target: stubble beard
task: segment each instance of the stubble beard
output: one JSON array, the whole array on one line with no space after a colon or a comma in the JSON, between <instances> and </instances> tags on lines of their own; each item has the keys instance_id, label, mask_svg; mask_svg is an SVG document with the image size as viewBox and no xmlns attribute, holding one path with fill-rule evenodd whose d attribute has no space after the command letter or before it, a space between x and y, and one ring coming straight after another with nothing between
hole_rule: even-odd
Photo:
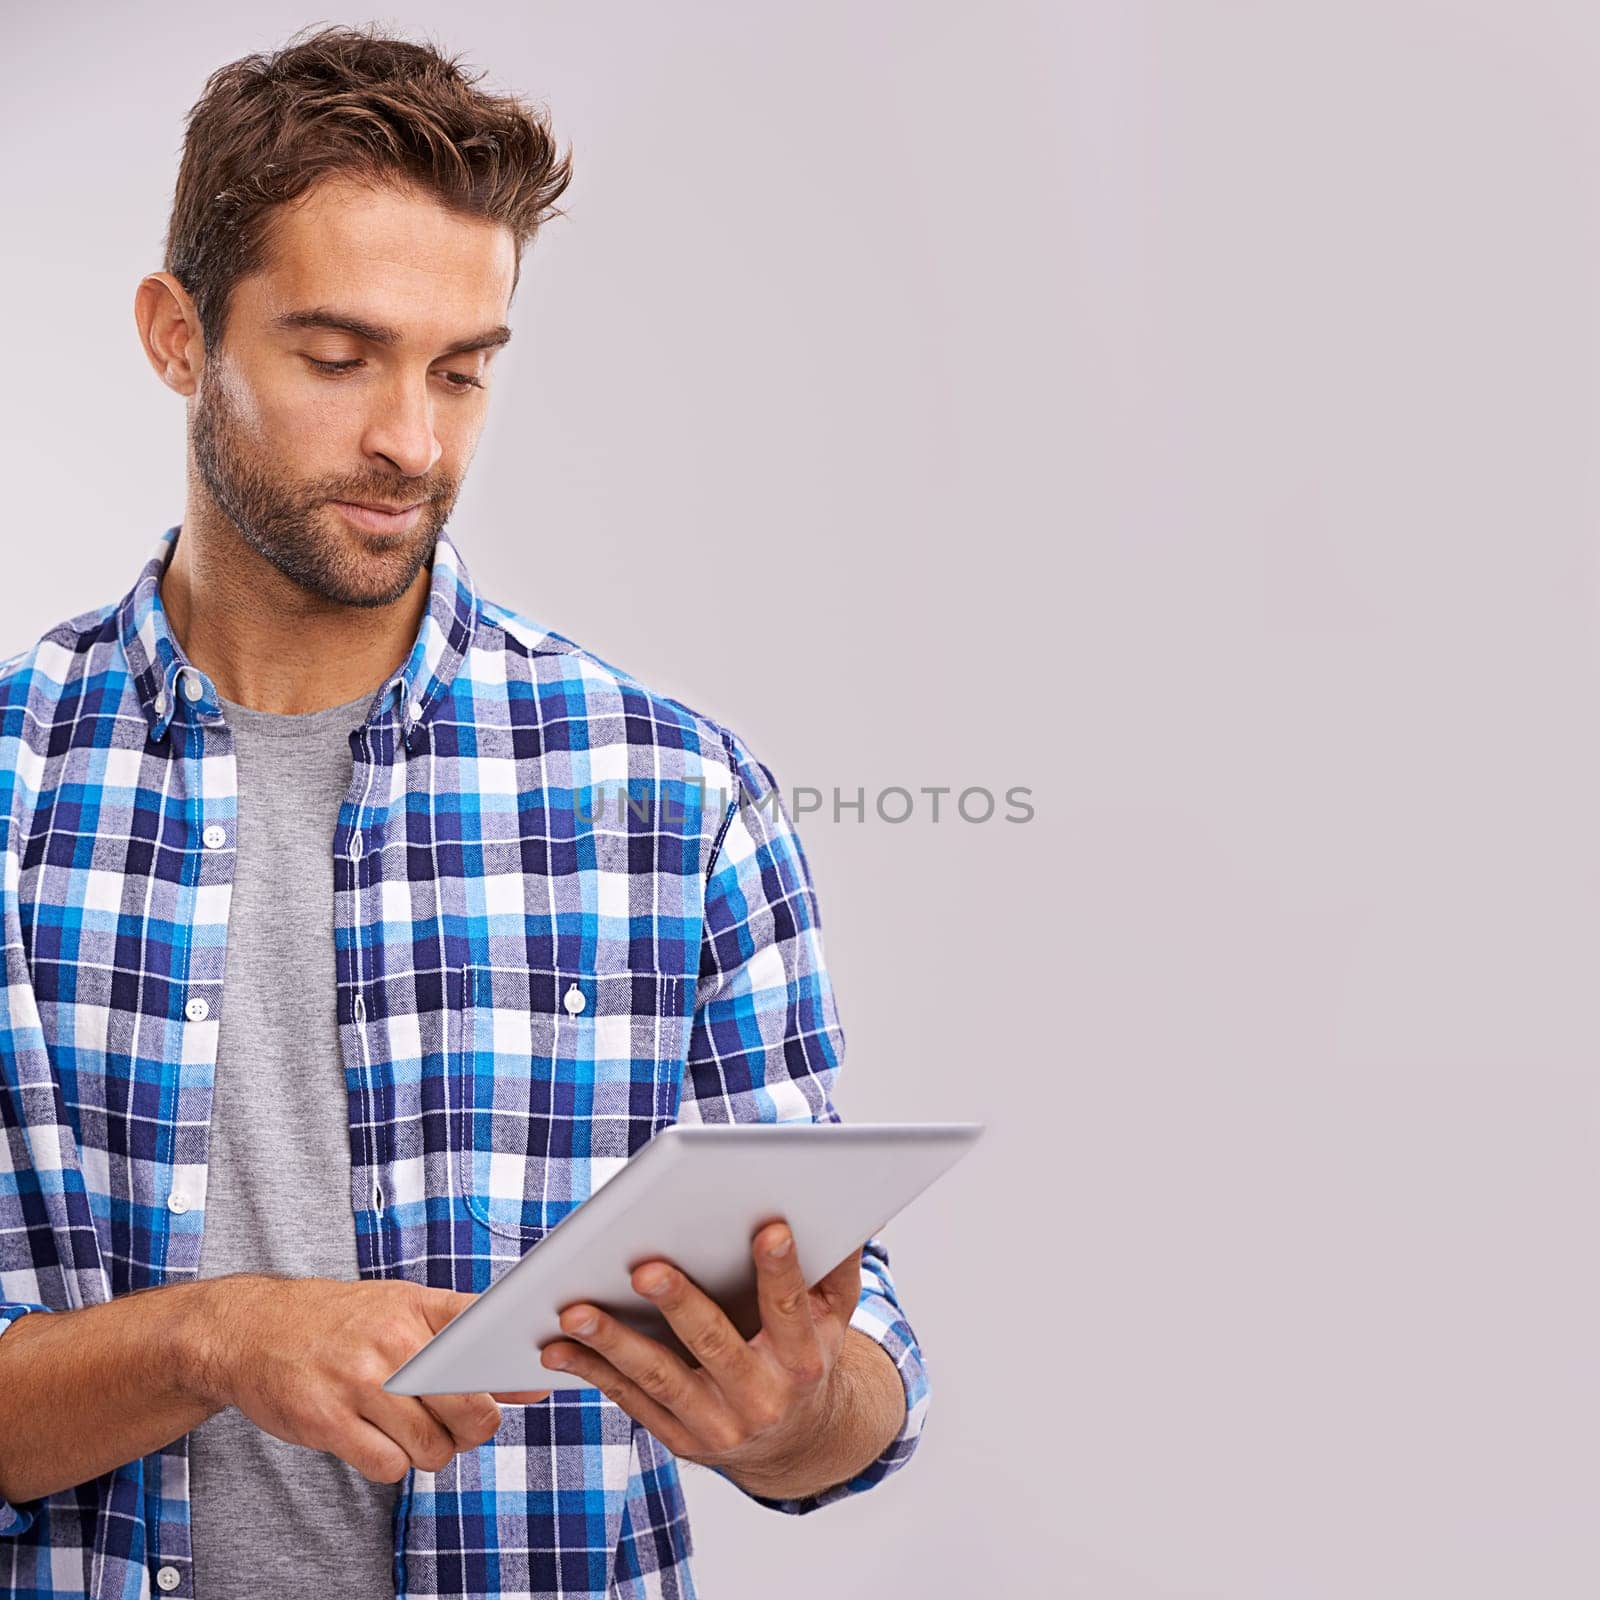
<instances>
[{"instance_id":1,"label":"stubble beard","mask_svg":"<svg viewBox=\"0 0 1600 1600\"><path fill-rule=\"evenodd\" d=\"M374 608L392 604L406 594L429 561L455 501L455 485L447 483L430 494L414 529L391 537L354 531L328 503L331 499L391 501L419 492L399 483L332 481L313 486L275 478L253 452L229 404L226 392L209 363L202 372L191 425L191 447L196 469L211 498L247 545L295 584L320 599L348 606Z\"/></svg>"}]
</instances>

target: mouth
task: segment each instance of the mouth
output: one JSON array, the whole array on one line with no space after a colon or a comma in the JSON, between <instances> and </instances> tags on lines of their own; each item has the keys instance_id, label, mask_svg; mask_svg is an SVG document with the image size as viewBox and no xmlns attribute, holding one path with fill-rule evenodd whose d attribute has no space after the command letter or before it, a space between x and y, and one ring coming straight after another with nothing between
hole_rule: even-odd
<instances>
[{"instance_id":1,"label":"mouth","mask_svg":"<svg viewBox=\"0 0 1600 1600\"><path fill-rule=\"evenodd\" d=\"M421 501L398 507L382 503L363 503L340 500L330 502L354 525L366 531L378 533L393 533L406 531L416 522L426 501Z\"/></svg>"}]
</instances>

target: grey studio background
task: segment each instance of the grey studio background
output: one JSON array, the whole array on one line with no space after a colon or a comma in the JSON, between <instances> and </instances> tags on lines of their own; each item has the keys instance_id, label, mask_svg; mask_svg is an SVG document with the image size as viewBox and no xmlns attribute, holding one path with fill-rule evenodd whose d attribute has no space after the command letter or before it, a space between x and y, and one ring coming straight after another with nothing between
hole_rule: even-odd
<instances>
[{"instance_id":1,"label":"grey studio background","mask_svg":"<svg viewBox=\"0 0 1600 1600\"><path fill-rule=\"evenodd\" d=\"M935 1388L920 1458L878 1491L799 1520L765 1512L698 1468L684 1473L706 1596L1067 1595L1093 1600L1592 1596L1598 1581L1595 989L1600 930L1597 344L1600 11L1560 3L702 3L670 4L457 4L384 13L549 106L576 179L526 264L486 435L451 526L484 590L742 731L786 787L868 795L867 816L800 815L849 1048L837 1101L847 1119L984 1118L988 1141L884 1234ZM147 370L133 330L133 286L158 260L185 113L213 67L327 17L261 4L7 8L2 187L8 358L0 408L9 517L0 654L128 588L159 531L181 516L182 407ZM963 822L955 792L1030 787L1032 821ZM870 798L895 785L917 797L909 821L881 821Z\"/></svg>"}]
</instances>

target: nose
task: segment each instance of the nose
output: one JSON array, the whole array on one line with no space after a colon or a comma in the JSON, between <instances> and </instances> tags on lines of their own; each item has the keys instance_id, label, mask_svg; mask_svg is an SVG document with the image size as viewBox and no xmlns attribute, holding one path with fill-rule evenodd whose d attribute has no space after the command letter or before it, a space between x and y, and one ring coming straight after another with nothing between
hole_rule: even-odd
<instances>
[{"instance_id":1,"label":"nose","mask_svg":"<svg viewBox=\"0 0 1600 1600\"><path fill-rule=\"evenodd\" d=\"M367 426L363 447L367 454L387 461L406 476L420 477L432 470L442 454L433 421L433 401L426 388L426 376L416 380L397 374L392 384L386 386L378 406Z\"/></svg>"}]
</instances>

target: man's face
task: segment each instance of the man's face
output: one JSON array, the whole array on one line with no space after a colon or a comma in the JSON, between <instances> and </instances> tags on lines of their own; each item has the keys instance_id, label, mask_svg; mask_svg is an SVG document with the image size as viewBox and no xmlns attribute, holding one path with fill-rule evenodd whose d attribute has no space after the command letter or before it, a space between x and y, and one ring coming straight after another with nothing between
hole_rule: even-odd
<instances>
[{"instance_id":1,"label":"man's face","mask_svg":"<svg viewBox=\"0 0 1600 1600\"><path fill-rule=\"evenodd\" d=\"M208 352L189 410L193 464L212 499L250 546L301 587L324 600L356 606L388 605L406 592L430 557L453 506L485 420L489 368L503 328L516 268L512 234L497 224L458 217L415 191L372 190L328 178L276 214L271 265L234 285L220 348ZM361 506L416 507L399 516L362 515ZM474 350L454 347L484 340L493 341Z\"/></svg>"}]
</instances>

